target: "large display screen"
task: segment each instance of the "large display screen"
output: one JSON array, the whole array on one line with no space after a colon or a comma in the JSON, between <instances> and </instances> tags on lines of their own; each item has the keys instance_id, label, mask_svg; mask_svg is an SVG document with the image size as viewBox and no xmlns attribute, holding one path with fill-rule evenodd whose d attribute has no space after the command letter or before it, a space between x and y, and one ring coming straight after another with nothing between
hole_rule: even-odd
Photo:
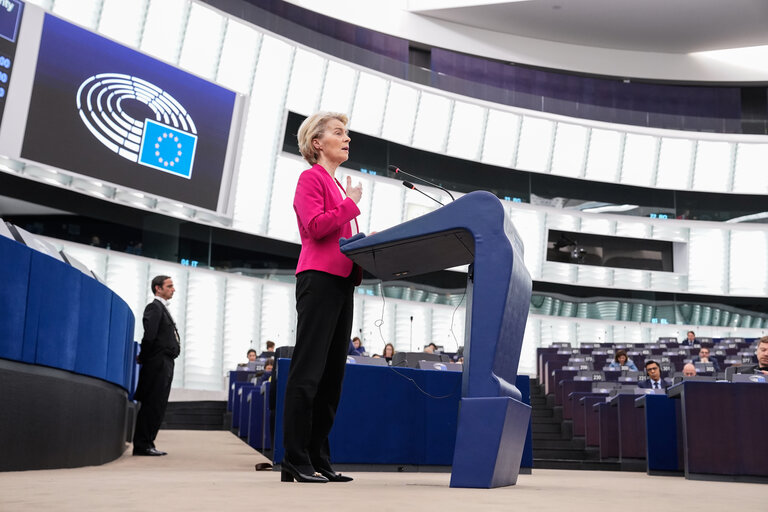
<instances>
[{"instance_id":1,"label":"large display screen","mask_svg":"<svg viewBox=\"0 0 768 512\"><path fill-rule=\"evenodd\" d=\"M227 162L227 156L237 99L236 93L47 14L44 20L21 154L23 158L214 211L222 210L219 199Z\"/></svg>"},{"instance_id":2,"label":"large display screen","mask_svg":"<svg viewBox=\"0 0 768 512\"><path fill-rule=\"evenodd\" d=\"M2 121L9 85L15 58L17 41L24 5L20 0L0 0L0 124Z\"/></svg>"}]
</instances>

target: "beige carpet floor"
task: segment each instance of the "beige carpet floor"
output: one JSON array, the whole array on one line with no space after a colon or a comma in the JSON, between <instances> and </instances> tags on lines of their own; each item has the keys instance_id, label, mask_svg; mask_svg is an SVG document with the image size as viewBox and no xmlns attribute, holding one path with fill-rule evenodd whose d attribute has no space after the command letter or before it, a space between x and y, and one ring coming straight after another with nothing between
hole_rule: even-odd
<instances>
[{"instance_id":1,"label":"beige carpet floor","mask_svg":"<svg viewBox=\"0 0 768 512\"><path fill-rule=\"evenodd\" d=\"M408 511L412 510L441 511L602 511L695 510L699 511L768 510L768 485L722 482L688 481L681 477L652 477L641 473L535 470L532 475L521 475L516 486L493 489L450 489L448 473L422 473L366 472L350 473L356 481L343 484L313 484L281 483L278 471L255 471L254 465L267 460L229 432L174 431L165 429L158 435L157 447L170 453L164 457L132 457L129 450L118 460L101 466L72 469L0 473L0 512L23 511L212 511L233 512L263 509L273 511Z\"/></svg>"}]
</instances>

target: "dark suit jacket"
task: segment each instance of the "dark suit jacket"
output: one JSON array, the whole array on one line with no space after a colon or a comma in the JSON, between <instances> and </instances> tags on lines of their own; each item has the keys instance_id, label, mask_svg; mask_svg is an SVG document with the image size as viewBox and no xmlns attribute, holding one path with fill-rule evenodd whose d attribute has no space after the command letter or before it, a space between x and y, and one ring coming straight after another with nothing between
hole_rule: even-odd
<instances>
[{"instance_id":1,"label":"dark suit jacket","mask_svg":"<svg viewBox=\"0 0 768 512\"><path fill-rule=\"evenodd\" d=\"M651 381L650 379L646 379L638 384L638 387L643 388L650 389L652 388ZM669 385L663 378L660 381L661 387L662 389L666 389L670 386Z\"/></svg>"},{"instance_id":2,"label":"dark suit jacket","mask_svg":"<svg viewBox=\"0 0 768 512\"><path fill-rule=\"evenodd\" d=\"M762 372L759 368L759 364L751 364L749 365L743 365L738 367L735 373L744 374L762 374Z\"/></svg>"},{"instance_id":3,"label":"dark suit jacket","mask_svg":"<svg viewBox=\"0 0 768 512\"><path fill-rule=\"evenodd\" d=\"M721 370L719 363L717 359L713 357L710 357L709 360L712 365L713 365L715 372L720 372ZM692 358L692 363L701 362L699 358L701 357L697 356Z\"/></svg>"},{"instance_id":4,"label":"dark suit jacket","mask_svg":"<svg viewBox=\"0 0 768 512\"><path fill-rule=\"evenodd\" d=\"M143 317L144 335L142 339L141 346L140 361L146 361L154 357L163 356L175 359L180 354L180 347L177 337L176 326L165 307L159 300L155 299L146 306Z\"/></svg>"}]
</instances>

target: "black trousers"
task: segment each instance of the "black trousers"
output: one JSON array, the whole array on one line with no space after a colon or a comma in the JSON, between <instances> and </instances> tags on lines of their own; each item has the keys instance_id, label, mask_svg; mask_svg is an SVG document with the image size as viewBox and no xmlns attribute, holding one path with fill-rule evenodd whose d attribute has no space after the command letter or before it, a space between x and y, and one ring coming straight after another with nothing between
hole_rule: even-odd
<instances>
[{"instance_id":1,"label":"black trousers","mask_svg":"<svg viewBox=\"0 0 768 512\"><path fill-rule=\"evenodd\" d=\"M354 281L351 277L344 278L318 271L304 271L297 275L296 290L297 327L296 342L286 386L283 433L284 437L285 459L301 469L308 471L309 467L331 469L328 435L332 427L341 392L352 325Z\"/></svg>"},{"instance_id":2,"label":"black trousers","mask_svg":"<svg viewBox=\"0 0 768 512\"><path fill-rule=\"evenodd\" d=\"M167 405L174 371L174 360L169 357L159 355L142 362L137 389L134 398L142 404L137 416L133 440L134 449L143 450L155 447L154 442L163 420Z\"/></svg>"}]
</instances>

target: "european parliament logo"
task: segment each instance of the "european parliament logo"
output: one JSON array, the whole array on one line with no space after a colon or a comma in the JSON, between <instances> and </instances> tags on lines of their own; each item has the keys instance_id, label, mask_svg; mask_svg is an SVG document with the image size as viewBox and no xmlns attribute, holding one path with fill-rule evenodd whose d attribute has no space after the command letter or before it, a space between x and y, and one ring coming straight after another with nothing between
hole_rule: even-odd
<instances>
[{"instance_id":1,"label":"european parliament logo","mask_svg":"<svg viewBox=\"0 0 768 512\"><path fill-rule=\"evenodd\" d=\"M106 147L120 156L136 163L189 179L192 173L197 142L197 131L192 119L181 104L169 94L153 84L134 76L114 73L102 73L88 78L80 85L77 95L77 108L82 121L96 139ZM123 103L130 100L138 101L148 106L155 115L155 119L138 120L131 117L124 108Z\"/></svg>"}]
</instances>

